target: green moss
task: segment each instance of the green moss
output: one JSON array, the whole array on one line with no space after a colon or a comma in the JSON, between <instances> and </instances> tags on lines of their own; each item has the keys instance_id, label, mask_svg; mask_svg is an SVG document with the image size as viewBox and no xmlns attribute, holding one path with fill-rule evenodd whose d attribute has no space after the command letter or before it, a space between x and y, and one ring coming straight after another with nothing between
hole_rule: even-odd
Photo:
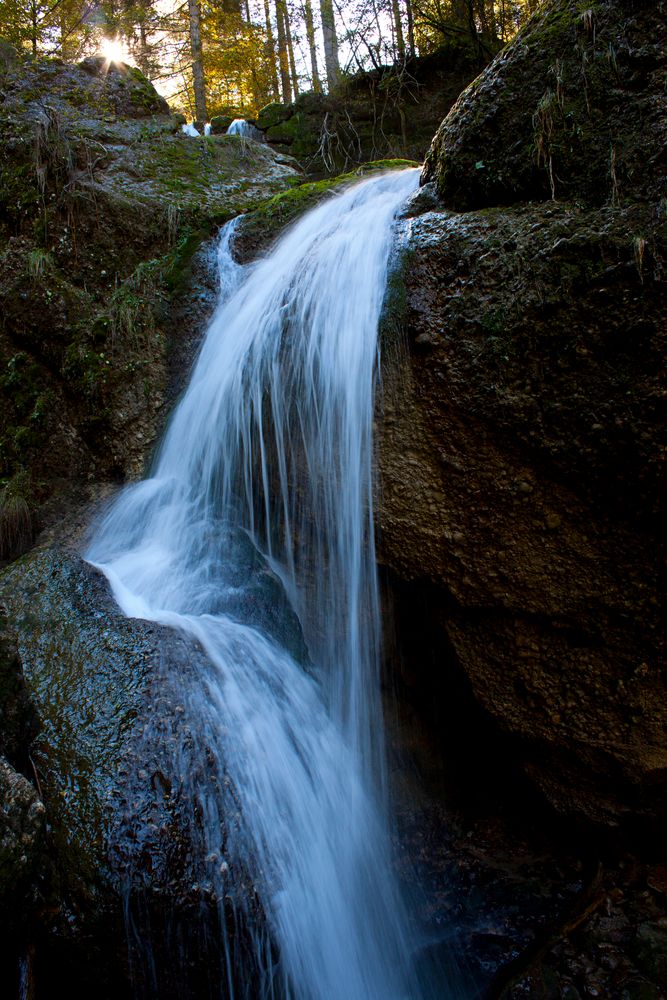
<instances>
[{"instance_id":1,"label":"green moss","mask_svg":"<svg viewBox=\"0 0 667 1000\"><path fill-rule=\"evenodd\" d=\"M17 164L12 162L4 163L0 161L0 213L15 224L19 224L27 217L33 216L41 208L41 201L31 164Z\"/></svg>"},{"instance_id":2,"label":"green moss","mask_svg":"<svg viewBox=\"0 0 667 1000\"><path fill-rule=\"evenodd\" d=\"M388 346L396 344L403 336L407 311L408 299L405 278L406 271L409 267L410 255L405 251L399 261L389 271L379 326L379 336L384 352Z\"/></svg>"},{"instance_id":3,"label":"green moss","mask_svg":"<svg viewBox=\"0 0 667 1000\"><path fill-rule=\"evenodd\" d=\"M110 376L110 370L111 362L105 351L96 350L82 339L76 338L69 346L66 351L62 371L63 376L71 387L77 390L88 399L97 399Z\"/></svg>"},{"instance_id":4,"label":"green moss","mask_svg":"<svg viewBox=\"0 0 667 1000\"><path fill-rule=\"evenodd\" d=\"M285 105L278 103L271 103L260 110L257 121L260 128L266 130L276 126L287 119L291 112Z\"/></svg>"},{"instance_id":5,"label":"green moss","mask_svg":"<svg viewBox=\"0 0 667 1000\"><path fill-rule=\"evenodd\" d=\"M53 259L50 253L40 248L36 248L27 254L26 261L28 273L35 280L43 278L53 265Z\"/></svg>"},{"instance_id":6,"label":"green moss","mask_svg":"<svg viewBox=\"0 0 667 1000\"><path fill-rule=\"evenodd\" d=\"M252 212L248 213L244 219L242 232L245 237L254 235L262 239L273 237L292 221L323 199L331 195L344 186L357 182L361 176L380 171L413 168L420 165L413 161L401 159L389 159L366 163L354 171L323 180L303 183L269 199Z\"/></svg>"},{"instance_id":7,"label":"green moss","mask_svg":"<svg viewBox=\"0 0 667 1000\"><path fill-rule=\"evenodd\" d=\"M32 451L43 445L46 438L50 399L41 368L24 352L19 352L9 358L0 376L0 393L5 401L4 420L0 436L0 476L9 477L28 459Z\"/></svg>"}]
</instances>

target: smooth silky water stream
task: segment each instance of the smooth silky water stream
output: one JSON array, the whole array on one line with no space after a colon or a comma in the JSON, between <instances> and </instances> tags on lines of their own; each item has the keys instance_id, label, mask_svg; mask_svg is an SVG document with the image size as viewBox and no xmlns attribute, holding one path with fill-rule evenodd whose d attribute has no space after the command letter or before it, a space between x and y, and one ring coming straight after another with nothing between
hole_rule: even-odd
<instances>
[{"instance_id":1,"label":"smooth silky water stream","mask_svg":"<svg viewBox=\"0 0 667 1000\"><path fill-rule=\"evenodd\" d=\"M97 532L87 557L104 571L125 614L174 626L197 638L209 656L211 667L182 693L191 717L197 717L197 739L224 778L204 796L204 851L222 862L216 870L224 883L235 872L246 872L257 892L271 944L258 932L255 944L259 982L242 995L286 996L300 1000L407 1000L432 994L418 982L412 965L416 946L392 870L385 802L384 754L378 668L380 635L372 499L372 427L377 361L377 328L384 295L394 218L418 182L418 170L406 170L369 179L314 209L285 234L269 256L246 270L234 265L229 248L235 225L227 226L220 241L221 299L187 389L171 421L150 479L124 490ZM278 576L303 629L308 657L244 613L243 581L237 570L249 545L264 561L267 575Z\"/></svg>"}]
</instances>

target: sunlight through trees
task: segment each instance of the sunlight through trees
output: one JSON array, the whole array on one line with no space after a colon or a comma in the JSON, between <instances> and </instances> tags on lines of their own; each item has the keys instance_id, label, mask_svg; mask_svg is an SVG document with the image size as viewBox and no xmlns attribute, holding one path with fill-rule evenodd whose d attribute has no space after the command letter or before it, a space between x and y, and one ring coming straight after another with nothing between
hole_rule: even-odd
<instances>
[{"instance_id":1,"label":"sunlight through trees","mask_svg":"<svg viewBox=\"0 0 667 1000\"><path fill-rule=\"evenodd\" d=\"M251 116L270 101L290 102L303 91L333 90L348 74L399 63L435 51L445 42L476 46L488 56L512 36L536 9L539 0L318 0L104 0L0 0L0 37L29 52L73 61L94 53L107 54L112 43L118 46L116 58L123 57L137 65L174 106L198 122L217 114Z\"/></svg>"}]
</instances>

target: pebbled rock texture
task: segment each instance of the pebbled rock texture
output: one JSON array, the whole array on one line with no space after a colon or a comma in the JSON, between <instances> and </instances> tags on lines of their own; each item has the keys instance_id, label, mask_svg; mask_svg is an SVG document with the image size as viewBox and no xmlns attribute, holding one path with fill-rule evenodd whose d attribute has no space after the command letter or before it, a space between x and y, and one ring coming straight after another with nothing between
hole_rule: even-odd
<instances>
[{"instance_id":1,"label":"pebbled rock texture","mask_svg":"<svg viewBox=\"0 0 667 1000\"><path fill-rule=\"evenodd\" d=\"M543 6L527 28L467 91L447 117L431 149L425 175L434 178L407 209L403 237L388 294L384 335L384 386L379 445L381 558L398 579L427 587L432 614L443 634L442 672L463 670L479 704L511 736L529 774L556 808L608 824L664 820L667 785L667 704L664 613L665 375L667 222L661 169L664 92L663 6L659 3L579 5L560 0ZM565 160L553 146L557 200L552 200L547 173L527 148L534 138L534 98L553 87L556 58L562 86L557 128L574 129L584 115L587 132ZM587 109L581 66L592 82L599 61L606 98L590 82ZM619 152L616 187L609 179L609 136ZM614 38L616 64L608 71L610 37ZM506 208L502 202L543 199ZM456 214L447 208L478 208Z\"/></svg>"}]
</instances>

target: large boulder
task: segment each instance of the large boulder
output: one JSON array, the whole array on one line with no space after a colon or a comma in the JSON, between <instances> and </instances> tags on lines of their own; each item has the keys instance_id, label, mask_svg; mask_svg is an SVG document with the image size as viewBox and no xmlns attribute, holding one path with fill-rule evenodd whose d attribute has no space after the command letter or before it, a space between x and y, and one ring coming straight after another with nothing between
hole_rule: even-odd
<instances>
[{"instance_id":1,"label":"large boulder","mask_svg":"<svg viewBox=\"0 0 667 1000\"><path fill-rule=\"evenodd\" d=\"M464 95L446 119L432 147L426 174L435 180L415 198L399 264L390 282L384 335L386 345L380 451L381 557L404 592L406 583L422 596L412 610L440 634L438 662L418 646L414 653L440 675L421 673L420 684L442 692L461 672L488 716L508 734L533 779L557 808L611 824L664 818L667 786L667 694L664 675L665 633L662 603L665 432L664 409L667 387L659 360L666 348L667 300L663 278L667 241L658 165L664 150L658 114L664 102L664 50L657 43L665 24L662 4L593 3L583 17L578 5L558 0L543 6L527 28ZM557 58L560 87L558 122L567 130L586 118L586 135L563 161L553 145L556 195L572 195L575 202L552 201L549 177L528 148L534 137L534 99L556 84L552 67ZM458 215L433 205L434 192L453 207L490 206ZM609 148L617 149L617 186L609 173ZM538 197L544 201L504 208L497 203ZM613 87L606 76L614 38ZM594 80L612 88L604 102ZM641 138L636 130L648 119L654 123Z\"/></svg>"},{"instance_id":2,"label":"large boulder","mask_svg":"<svg viewBox=\"0 0 667 1000\"><path fill-rule=\"evenodd\" d=\"M3 934L13 935L24 918L24 898L30 890L32 880L38 863L43 863L43 848L45 809L34 786L21 774L12 767L4 757L0 756L0 914L3 924ZM3 950L7 944L6 939L3 943Z\"/></svg>"},{"instance_id":3,"label":"large boulder","mask_svg":"<svg viewBox=\"0 0 667 1000\"><path fill-rule=\"evenodd\" d=\"M263 919L247 876L224 865L227 820L222 789L229 786L222 759L207 744L207 723L199 694L212 667L202 647L185 633L152 622L125 618L113 599L106 578L72 551L55 548L37 550L5 571L0 580L0 593L16 630L26 684L42 725L31 746L31 765L42 800L25 780L0 762L0 789L10 792L0 826L0 904L4 885L22 885L33 869L45 811L48 833L40 892L47 905L43 916L35 915L37 943L36 967L55 981L73 978L79 990L99 976L108 997L126 996L129 960L134 989L158 989L161 997L198 997L213 984L248 975L254 952L246 944ZM307 657L298 622L290 609L281 584L242 532L235 541L226 613L281 641L306 663ZM228 969L222 940L225 936L234 956Z\"/></svg>"},{"instance_id":4,"label":"large boulder","mask_svg":"<svg viewBox=\"0 0 667 1000\"><path fill-rule=\"evenodd\" d=\"M37 734L39 729L38 717L29 695L22 669L15 636L9 628L4 609L0 605L0 753L14 764L27 770L30 745Z\"/></svg>"},{"instance_id":5,"label":"large boulder","mask_svg":"<svg viewBox=\"0 0 667 1000\"><path fill-rule=\"evenodd\" d=\"M656 198L665 194L667 131L667 10L664 0L590 0L552 0L541 5L529 23L458 100L436 134L426 159L424 179L433 180L448 207L461 210L554 196L598 204L635 197Z\"/></svg>"},{"instance_id":6,"label":"large boulder","mask_svg":"<svg viewBox=\"0 0 667 1000\"><path fill-rule=\"evenodd\" d=\"M168 115L170 111L169 105L139 69L120 62L112 61L101 55L85 57L79 66L92 80L88 85L96 100L104 102L112 113L127 118L144 118L153 115Z\"/></svg>"}]
</instances>

